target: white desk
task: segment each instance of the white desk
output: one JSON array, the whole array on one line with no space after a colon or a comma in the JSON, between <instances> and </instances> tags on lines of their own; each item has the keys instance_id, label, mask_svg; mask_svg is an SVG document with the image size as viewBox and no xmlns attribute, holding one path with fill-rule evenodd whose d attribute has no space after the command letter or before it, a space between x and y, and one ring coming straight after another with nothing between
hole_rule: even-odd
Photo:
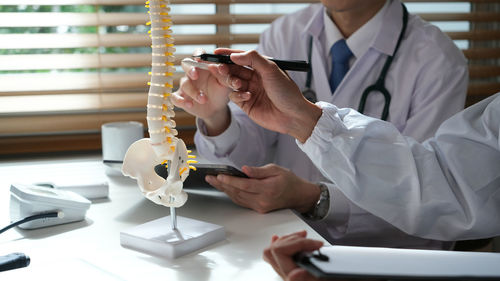
<instances>
[{"instance_id":1,"label":"white desk","mask_svg":"<svg viewBox=\"0 0 500 281\"><path fill-rule=\"evenodd\" d=\"M167 260L150 256L120 247L119 238L120 231L169 214L169 209L155 204L144 198L133 180L122 177L109 177L110 193L109 200L101 200L93 203L89 210L85 221L33 230L11 229L0 235L0 256L15 252L22 252L30 256L31 262L29 267L0 273L0 280L184 280L206 281L211 280L280 280L280 278L262 258L262 250L269 245L272 234L281 235L304 229L308 231L310 237L324 240L288 209L263 215L247 209L237 206L221 193L211 196L196 194L190 194L186 205L176 210L178 215L226 226L226 240L213 245L205 249L174 260ZM25 169L29 167L42 169L49 166L90 164L102 167L100 157L81 157L66 159L54 159L46 161L4 161L0 163L0 228L9 224L9 187L12 182L31 183L35 176Z\"/></svg>"}]
</instances>

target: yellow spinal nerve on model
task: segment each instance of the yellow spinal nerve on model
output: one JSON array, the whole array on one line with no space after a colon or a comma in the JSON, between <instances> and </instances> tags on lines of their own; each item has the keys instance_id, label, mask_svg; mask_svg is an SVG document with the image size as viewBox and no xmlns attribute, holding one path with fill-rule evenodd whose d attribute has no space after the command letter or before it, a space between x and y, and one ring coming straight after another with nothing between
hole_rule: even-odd
<instances>
[{"instance_id":1,"label":"yellow spinal nerve on model","mask_svg":"<svg viewBox=\"0 0 500 281\"><path fill-rule=\"evenodd\" d=\"M149 33L152 40L152 71L150 72L151 80L148 84L150 87L148 95L147 114L147 121L150 138L142 139L132 144L125 155L122 170L123 174L136 179L144 195L155 203L170 207L180 207L187 201L187 195L183 190L183 182L189 174L190 169L196 169L191 164L197 161L189 159L196 157L190 154L183 140L176 137L175 121L171 119L175 115L170 96L173 88L174 58L173 54L175 50L170 28L172 24L169 14L169 0L151 0L146 2L146 7L148 7L151 21L146 23L152 27ZM169 172L166 180L156 174L155 167L160 164L168 165Z\"/></svg>"}]
</instances>

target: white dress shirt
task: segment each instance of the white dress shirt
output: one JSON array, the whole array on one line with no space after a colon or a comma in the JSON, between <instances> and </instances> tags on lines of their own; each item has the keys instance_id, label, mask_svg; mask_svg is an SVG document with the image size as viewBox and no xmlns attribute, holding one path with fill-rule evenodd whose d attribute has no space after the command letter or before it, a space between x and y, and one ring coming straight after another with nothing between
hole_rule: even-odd
<instances>
[{"instance_id":1,"label":"white dress shirt","mask_svg":"<svg viewBox=\"0 0 500 281\"><path fill-rule=\"evenodd\" d=\"M440 123L463 108L467 88L468 74L465 58L450 39L437 28L421 20L418 16L410 15L404 39L386 77L386 87L393 94L388 119L403 134L422 140L432 136ZM371 19L381 19L378 30L363 26L349 38L357 38L359 32L365 32L366 28L375 35L360 54L354 46L356 59L334 94L330 93L324 46L321 41L324 36L324 5L314 4L295 13L279 18L262 34L258 50L262 54L280 59L307 60L309 37L313 37L312 58L312 85L319 101L325 101L341 107L357 107L363 90L376 81L387 56L393 52L402 26L402 7L399 1L393 0ZM210 162L229 164L238 167L245 165L260 166L272 162L289 169L299 176L312 182L328 181L305 154L298 147L292 137L267 130L254 123L247 115L231 103L231 123L228 129L219 136L207 137L203 122L197 120L198 131L195 136L195 142L199 153ZM331 201L328 215L320 222L306 221L332 243L348 245L364 245L421 248L437 248L446 247L440 242L409 236L383 220L367 212L351 202L330 182L329 187ZM384 101L380 95L372 95L367 101L365 113L370 116L380 117ZM306 72L288 72L291 78L301 87L305 87Z\"/></svg>"},{"instance_id":2,"label":"white dress shirt","mask_svg":"<svg viewBox=\"0 0 500 281\"><path fill-rule=\"evenodd\" d=\"M356 204L410 234L437 240L461 240L500 236L500 93L499 93L457 114L442 124L434 137L427 140L422 144L409 137L403 136L392 124L362 115L351 109L340 109L328 103L318 102L324 111L312 133L304 144L297 143L327 177L337 184L343 193Z\"/></svg>"}]
</instances>

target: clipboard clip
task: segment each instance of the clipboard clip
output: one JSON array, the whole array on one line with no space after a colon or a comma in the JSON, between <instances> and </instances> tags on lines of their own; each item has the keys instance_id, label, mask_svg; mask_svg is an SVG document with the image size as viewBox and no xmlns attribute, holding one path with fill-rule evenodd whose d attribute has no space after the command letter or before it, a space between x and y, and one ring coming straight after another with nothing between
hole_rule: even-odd
<instances>
[{"instance_id":1,"label":"clipboard clip","mask_svg":"<svg viewBox=\"0 0 500 281\"><path fill-rule=\"evenodd\" d=\"M300 252L294 255L293 258L295 262L300 263L307 264L311 264L310 259L314 258L318 260L323 262L327 262L330 260L328 256L320 252L319 248L315 253L308 253Z\"/></svg>"},{"instance_id":2,"label":"clipboard clip","mask_svg":"<svg viewBox=\"0 0 500 281\"><path fill-rule=\"evenodd\" d=\"M319 248L317 251L317 253L313 254L312 257L324 262L329 261L329 257L326 255L321 253Z\"/></svg>"}]
</instances>

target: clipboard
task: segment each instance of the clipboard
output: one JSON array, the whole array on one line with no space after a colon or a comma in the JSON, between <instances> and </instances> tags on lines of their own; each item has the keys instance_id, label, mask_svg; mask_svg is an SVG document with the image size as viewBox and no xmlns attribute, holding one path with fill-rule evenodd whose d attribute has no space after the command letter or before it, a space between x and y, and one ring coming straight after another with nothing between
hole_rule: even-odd
<instances>
[{"instance_id":1,"label":"clipboard","mask_svg":"<svg viewBox=\"0 0 500 281\"><path fill-rule=\"evenodd\" d=\"M500 280L500 253L468 252L429 250L397 249L391 248L362 247L345 246L328 246L320 249L321 253L316 252L310 253L300 253L293 257L296 263L316 277L330 279L337 278L358 279L373 278L377 279L406 280Z\"/></svg>"}]
</instances>

